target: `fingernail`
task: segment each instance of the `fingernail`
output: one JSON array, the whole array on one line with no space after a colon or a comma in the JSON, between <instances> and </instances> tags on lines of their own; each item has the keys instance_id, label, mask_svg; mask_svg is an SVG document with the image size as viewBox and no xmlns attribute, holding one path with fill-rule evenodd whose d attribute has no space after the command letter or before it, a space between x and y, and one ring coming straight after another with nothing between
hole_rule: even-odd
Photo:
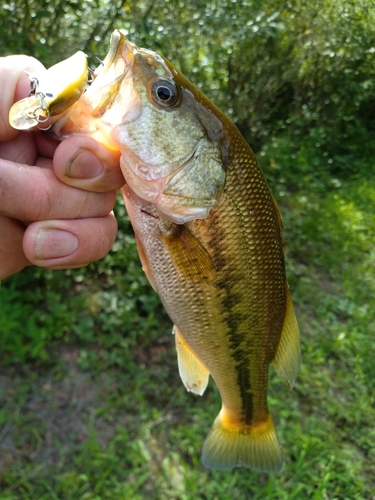
<instances>
[{"instance_id":1,"label":"fingernail","mask_svg":"<svg viewBox=\"0 0 375 500\"><path fill-rule=\"evenodd\" d=\"M77 237L71 233L63 230L42 228L39 231L36 238L35 249L35 258L39 260L66 257L72 254L77 250L79 243Z\"/></svg>"},{"instance_id":2,"label":"fingernail","mask_svg":"<svg viewBox=\"0 0 375 500\"><path fill-rule=\"evenodd\" d=\"M70 178L81 179L92 179L96 177L102 173L103 167L101 161L90 151L86 149L81 148L73 155L67 163L65 169L65 176Z\"/></svg>"}]
</instances>

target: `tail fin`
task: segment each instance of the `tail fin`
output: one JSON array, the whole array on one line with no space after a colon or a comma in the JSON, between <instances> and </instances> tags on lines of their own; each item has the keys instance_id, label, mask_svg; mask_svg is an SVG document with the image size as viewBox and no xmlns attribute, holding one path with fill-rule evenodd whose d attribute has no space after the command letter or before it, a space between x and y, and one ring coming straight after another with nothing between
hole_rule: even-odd
<instances>
[{"instance_id":1,"label":"tail fin","mask_svg":"<svg viewBox=\"0 0 375 500\"><path fill-rule=\"evenodd\" d=\"M211 469L226 470L241 466L248 467L261 472L275 472L281 469L283 461L282 451L277 439L276 433L272 418L270 414L264 422L251 425L240 423L232 423L226 418L224 409L223 408L215 421L211 430L204 444L202 454L202 462L205 467Z\"/></svg>"}]
</instances>

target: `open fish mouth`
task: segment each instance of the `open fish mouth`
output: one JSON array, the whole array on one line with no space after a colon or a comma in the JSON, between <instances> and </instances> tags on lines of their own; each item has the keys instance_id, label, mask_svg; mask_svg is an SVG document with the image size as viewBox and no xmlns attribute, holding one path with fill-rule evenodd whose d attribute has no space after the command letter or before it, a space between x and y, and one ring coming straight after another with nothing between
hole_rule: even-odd
<instances>
[{"instance_id":1,"label":"open fish mouth","mask_svg":"<svg viewBox=\"0 0 375 500\"><path fill-rule=\"evenodd\" d=\"M138 48L126 39L125 34L119 30L115 30L111 37L109 50L105 58L96 69L92 72L93 80L79 100L63 117L54 123L52 130L56 138L61 140L72 135L89 135L110 149L117 150L118 145L112 134L113 130L124 121L125 117L131 119L137 116L141 111L141 104L138 94L134 88L133 73L135 56Z\"/></svg>"},{"instance_id":2,"label":"open fish mouth","mask_svg":"<svg viewBox=\"0 0 375 500\"><path fill-rule=\"evenodd\" d=\"M135 47L126 38L121 30L115 30L111 35L109 52L105 58L96 69L93 74L94 79L86 93L90 94L91 92L96 91L105 87L120 84L124 78L130 78L133 74L134 51Z\"/></svg>"},{"instance_id":3,"label":"open fish mouth","mask_svg":"<svg viewBox=\"0 0 375 500\"><path fill-rule=\"evenodd\" d=\"M99 118L111 107L123 87L122 83L126 80L130 87L132 86L133 67L135 46L126 40L125 35L119 30L115 30L111 36L109 52L105 58L96 69L93 73L93 81L84 94L84 99L90 102L90 106L93 117Z\"/></svg>"}]
</instances>

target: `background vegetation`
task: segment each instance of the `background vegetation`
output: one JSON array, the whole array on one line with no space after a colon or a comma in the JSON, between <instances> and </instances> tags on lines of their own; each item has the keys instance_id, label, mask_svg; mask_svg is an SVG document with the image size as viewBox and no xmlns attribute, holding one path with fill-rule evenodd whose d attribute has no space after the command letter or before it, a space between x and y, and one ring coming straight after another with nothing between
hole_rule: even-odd
<instances>
[{"instance_id":1,"label":"background vegetation","mask_svg":"<svg viewBox=\"0 0 375 500\"><path fill-rule=\"evenodd\" d=\"M360 0L253 0L47 1L22 0L5 2L0 12L2 54L21 52L40 58L47 67L79 49L87 51L95 67L95 56L103 57L108 49L109 35L114 28L125 28L131 41L163 53L233 119L255 150L272 189L282 209L286 233L288 275L302 334L303 363L295 390L290 395L271 371L270 404L285 452L285 466L280 474L268 475L241 469L230 472L213 472L203 469L199 456L204 438L220 406L219 397L212 383L202 399L186 393L179 380L170 323L140 269L131 228L121 200L115 210L120 223L119 237L108 257L82 270L54 272L31 268L2 282L0 290L0 401L0 499L205 499L375 499L375 338L375 166L375 11L373 3Z\"/></svg>"}]
</instances>

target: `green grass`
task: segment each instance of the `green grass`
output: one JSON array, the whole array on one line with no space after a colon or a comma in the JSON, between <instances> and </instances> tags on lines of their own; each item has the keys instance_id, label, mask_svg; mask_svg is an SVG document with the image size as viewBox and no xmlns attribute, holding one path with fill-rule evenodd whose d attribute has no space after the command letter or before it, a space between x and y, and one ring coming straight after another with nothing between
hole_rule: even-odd
<instances>
[{"instance_id":1,"label":"green grass","mask_svg":"<svg viewBox=\"0 0 375 500\"><path fill-rule=\"evenodd\" d=\"M170 323L144 277L137 260L135 245L122 204L117 209L122 229L114 249L106 259L83 270L53 273L30 269L2 283L0 324L3 369L0 373L0 456L3 460L0 475L0 500L12 500L197 499L208 500L257 499L372 499L375 494L375 337L375 191L370 173L348 179L331 179L324 172L324 165L307 168L300 185L291 181L290 156L273 158L278 152L276 147L263 156L263 164L282 209L286 235L288 275L301 329L303 361L295 390L289 394L272 369L269 400L285 455L285 466L279 474L269 475L241 469L228 472L206 471L199 460L202 443L220 407L220 398L212 382L203 398L187 394L179 379ZM61 415L74 418L80 425L69 430ZM309 163L300 151L295 161L303 166ZM46 460L46 449L53 453L53 462Z\"/></svg>"}]
</instances>

